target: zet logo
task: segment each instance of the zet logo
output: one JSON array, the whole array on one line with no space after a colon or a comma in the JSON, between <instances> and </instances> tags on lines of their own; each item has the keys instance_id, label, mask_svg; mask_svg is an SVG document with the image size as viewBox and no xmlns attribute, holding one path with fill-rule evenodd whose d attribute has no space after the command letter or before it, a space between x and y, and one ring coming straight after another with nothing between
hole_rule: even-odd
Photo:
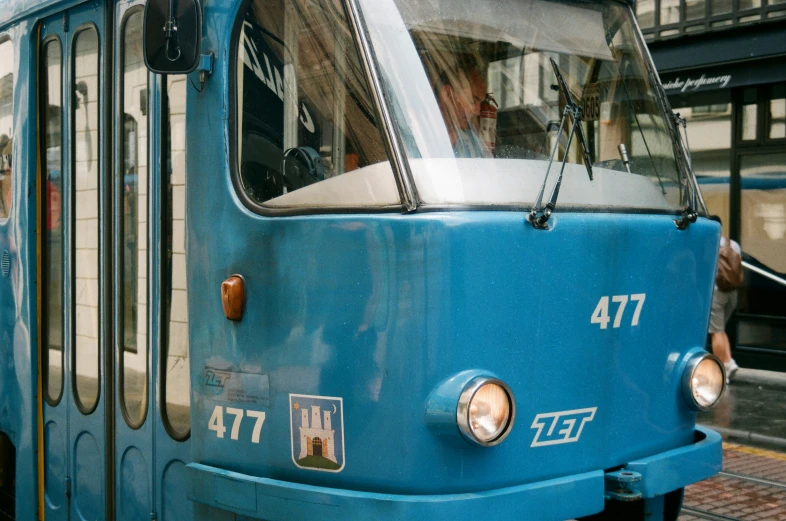
<instances>
[{"instance_id":1,"label":"zet logo","mask_svg":"<svg viewBox=\"0 0 786 521\"><path fill-rule=\"evenodd\" d=\"M290 415L292 459L296 466L304 469L333 472L340 472L344 467L343 398L290 394Z\"/></svg>"},{"instance_id":2,"label":"zet logo","mask_svg":"<svg viewBox=\"0 0 786 521\"><path fill-rule=\"evenodd\" d=\"M593 420L597 407L537 414L531 426L532 429L538 430L530 447L536 447L576 442L578 441L585 424Z\"/></svg>"}]
</instances>

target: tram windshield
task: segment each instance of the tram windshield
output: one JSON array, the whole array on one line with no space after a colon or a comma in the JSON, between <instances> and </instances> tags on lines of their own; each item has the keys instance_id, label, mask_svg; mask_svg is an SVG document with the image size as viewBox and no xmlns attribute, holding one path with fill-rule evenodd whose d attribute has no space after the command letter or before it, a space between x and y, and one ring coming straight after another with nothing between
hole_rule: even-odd
<instances>
[{"instance_id":1,"label":"tram windshield","mask_svg":"<svg viewBox=\"0 0 786 521\"><path fill-rule=\"evenodd\" d=\"M531 208L544 185L547 197L564 167L558 207L672 212L680 208L688 173L678 164L676 135L656 90L656 80L645 60L628 5L610 0L591 2L576 0L358 0L386 96L384 101L406 155L421 204L443 206L501 206ZM238 155L241 185L252 202L272 206L394 206L399 202L391 165L384 145L382 121L376 114L373 94L352 37L351 25L342 0L253 0L244 12L237 44ZM576 125L565 115L570 99L582 110Z\"/></svg>"},{"instance_id":2,"label":"tram windshield","mask_svg":"<svg viewBox=\"0 0 786 521\"><path fill-rule=\"evenodd\" d=\"M543 183L550 157L554 154L548 186L555 182L564 158L566 163L559 205L636 208L671 210L680 206L681 172L676 160L674 139L638 42L629 7L614 1L593 2L528 0L509 2L486 0L360 0L392 109L422 201L437 204L533 204ZM588 151L576 137L568 148L571 125L569 117L560 128L567 97L559 90L556 70L563 75L573 99L582 110L581 125ZM584 153L588 155L595 181L589 180Z\"/></svg>"}]
</instances>

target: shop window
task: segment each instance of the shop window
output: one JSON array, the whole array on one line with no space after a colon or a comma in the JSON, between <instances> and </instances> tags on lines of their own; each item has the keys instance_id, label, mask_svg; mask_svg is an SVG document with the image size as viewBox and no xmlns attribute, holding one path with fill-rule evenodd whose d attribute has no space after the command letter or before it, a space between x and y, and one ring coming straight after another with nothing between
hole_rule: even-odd
<instances>
[{"instance_id":1,"label":"shop window","mask_svg":"<svg viewBox=\"0 0 786 521\"><path fill-rule=\"evenodd\" d=\"M660 0L660 25L666 25L680 22L680 0Z\"/></svg>"},{"instance_id":2,"label":"shop window","mask_svg":"<svg viewBox=\"0 0 786 521\"><path fill-rule=\"evenodd\" d=\"M757 104L747 104L742 106L741 136L743 141L752 141L757 139Z\"/></svg>"},{"instance_id":3,"label":"shop window","mask_svg":"<svg viewBox=\"0 0 786 521\"><path fill-rule=\"evenodd\" d=\"M694 20L700 18L704 18L706 15L705 4L705 0L685 0L686 14L686 20Z\"/></svg>"},{"instance_id":4,"label":"shop window","mask_svg":"<svg viewBox=\"0 0 786 521\"><path fill-rule=\"evenodd\" d=\"M729 234L730 212L730 151L732 144L732 107L730 99L727 103L711 103L682 107L675 110L688 121L686 128L691 151L692 165L700 186L709 213L719 215L723 222L725 236ZM703 102L700 99L693 102Z\"/></svg>"},{"instance_id":5,"label":"shop window","mask_svg":"<svg viewBox=\"0 0 786 521\"><path fill-rule=\"evenodd\" d=\"M735 25L754 23L786 16L786 0L740 0L736 3L732 0L647 0L643 2L636 2L636 13L641 27L648 41L688 34L693 34Z\"/></svg>"},{"instance_id":6,"label":"shop window","mask_svg":"<svg viewBox=\"0 0 786 521\"><path fill-rule=\"evenodd\" d=\"M710 15L719 15L732 12L732 0L710 0Z\"/></svg>"},{"instance_id":7,"label":"shop window","mask_svg":"<svg viewBox=\"0 0 786 521\"><path fill-rule=\"evenodd\" d=\"M768 139L781 139L786 138L786 84L776 86L772 88L772 96L773 99L769 100L768 129Z\"/></svg>"}]
</instances>

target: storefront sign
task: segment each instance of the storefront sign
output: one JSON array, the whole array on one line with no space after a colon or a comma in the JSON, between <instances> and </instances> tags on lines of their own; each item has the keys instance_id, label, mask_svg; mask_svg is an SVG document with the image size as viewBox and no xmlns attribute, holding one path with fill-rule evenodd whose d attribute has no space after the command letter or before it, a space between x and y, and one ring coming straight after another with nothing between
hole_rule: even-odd
<instances>
[{"instance_id":1,"label":"storefront sign","mask_svg":"<svg viewBox=\"0 0 786 521\"><path fill-rule=\"evenodd\" d=\"M678 77L668 80L664 79L663 87L668 95L677 92L688 93L703 90L723 88L728 87L732 79L732 75L730 74L709 76L704 73L697 77L693 76Z\"/></svg>"}]
</instances>

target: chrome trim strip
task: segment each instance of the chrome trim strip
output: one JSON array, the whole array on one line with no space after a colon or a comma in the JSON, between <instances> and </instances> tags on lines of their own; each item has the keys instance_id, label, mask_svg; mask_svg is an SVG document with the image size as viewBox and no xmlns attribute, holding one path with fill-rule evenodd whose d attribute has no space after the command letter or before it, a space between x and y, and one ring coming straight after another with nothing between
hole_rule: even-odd
<instances>
[{"instance_id":1,"label":"chrome trim strip","mask_svg":"<svg viewBox=\"0 0 786 521\"><path fill-rule=\"evenodd\" d=\"M380 79L377 63L374 57L373 49L369 40L361 12L356 0L344 0L345 7L359 48L359 52L368 80L374 91L374 97L378 112L382 118L384 135L391 155L391 165L395 174L404 210L408 212L416 211L418 206L417 194L410 169L401 144L390 109L385 101L386 100L384 88Z\"/></svg>"}]
</instances>

